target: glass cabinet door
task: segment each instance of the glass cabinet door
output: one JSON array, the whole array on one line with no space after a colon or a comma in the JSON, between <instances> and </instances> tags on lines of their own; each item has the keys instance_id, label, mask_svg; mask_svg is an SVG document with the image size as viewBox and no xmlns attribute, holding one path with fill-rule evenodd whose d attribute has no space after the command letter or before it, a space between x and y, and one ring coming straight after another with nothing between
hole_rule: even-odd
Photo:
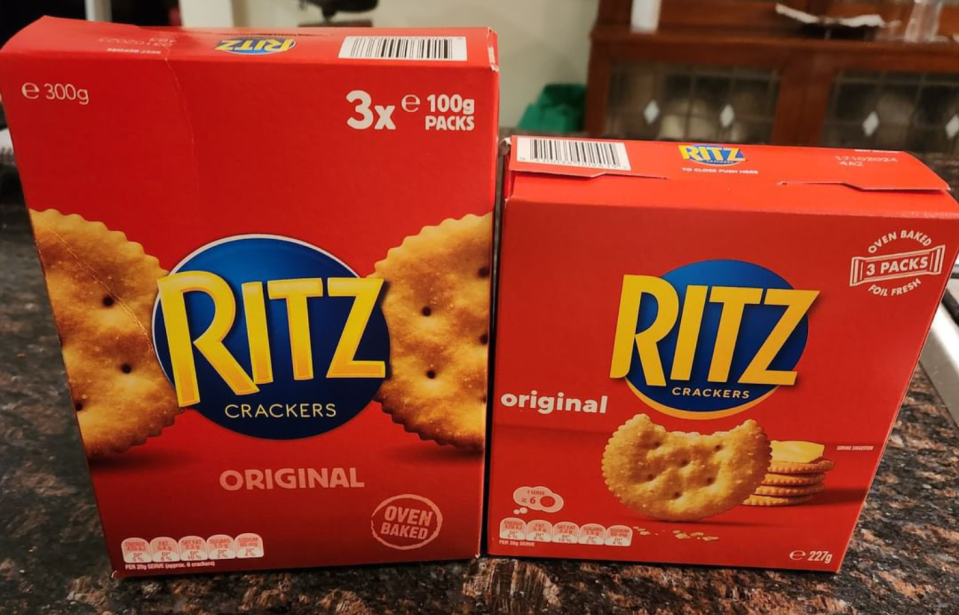
<instances>
[{"instance_id":1,"label":"glass cabinet door","mask_svg":"<svg viewBox=\"0 0 959 615\"><path fill-rule=\"evenodd\" d=\"M662 64L621 63L612 67L607 116L606 133L627 138L692 141L714 141L738 143L764 143L770 140L779 86L779 75L776 71L741 67L724 67Z\"/></svg>"},{"instance_id":2,"label":"glass cabinet door","mask_svg":"<svg viewBox=\"0 0 959 615\"><path fill-rule=\"evenodd\" d=\"M852 71L840 71L833 84L829 108L823 124L821 144L827 146L884 149L899 149L916 152L957 153L957 137L959 133L959 74Z\"/></svg>"}]
</instances>

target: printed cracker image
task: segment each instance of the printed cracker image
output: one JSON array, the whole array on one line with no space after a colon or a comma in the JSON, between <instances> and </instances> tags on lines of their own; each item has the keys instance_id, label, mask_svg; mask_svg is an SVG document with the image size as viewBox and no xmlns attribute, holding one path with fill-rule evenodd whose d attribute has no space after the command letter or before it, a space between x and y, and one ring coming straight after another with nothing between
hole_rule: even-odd
<instances>
[{"instance_id":1,"label":"printed cracker image","mask_svg":"<svg viewBox=\"0 0 959 615\"><path fill-rule=\"evenodd\" d=\"M787 474L767 473L763 480L762 484L768 486L801 486L818 484L823 481L826 473L796 474Z\"/></svg>"},{"instance_id":2,"label":"printed cracker image","mask_svg":"<svg viewBox=\"0 0 959 615\"><path fill-rule=\"evenodd\" d=\"M771 444L773 452L769 472L774 474L797 475L806 475L827 472L835 468L832 460L823 457L824 445L810 442L796 441L773 441Z\"/></svg>"},{"instance_id":3,"label":"printed cracker image","mask_svg":"<svg viewBox=\"0 0 959 615\"><path fill-rule=\"evenodd\" d=\"M757 495L752 495L742 503L748 506L769 507L793 506L809 502L814 497L810 495L790 497L781 497Z\"/></svg>"},{"instance_id":4,"label":"printed cracker image","mask_svg":"<svg viewBox=\"0 0 959 615\"><path fill-rule=\"evenodd\" d=\"M768 486L762 485L756 489L754 493L758 495L779 497L790 496L799 496L812 495L822 492L825 488L824 484L820 483L807 486L793 487Z\"/></svg>"},{"instance_id":5,"label":"printed cracker image","mask_svg":"<svg viewBox=\"0 0 959 615\"><path fill-rule=\"evenodd\" d=\"M775 441L771 442L772 456L769 469L761 484L742 504L749 506L790 506L802 504L812 501L814 495L825 491L826 487L824 483L826 473L834 468L834 462L823 457L825 446L817 443L800 441Z\"/></svg>"},{"instance_id":6,"label":"printed cracker image","mask_svg":"<svg viewBox=\"0 0 959 615\"><path fill-rule=\"evenodd\" d=\"M740 503L760 485L769 464L770 445L762 429L754 420L749 420L729 431L704 435L693 432L670 432L655 423L645 414L638 414L622 425L610 439L603 456L603 473L607 486L622 503L642 514L655 519L677 521L695 521L725 512Z\"/></svg>"},{"instance_id":7,"label":"printed cracker image","mask_svg":"<svg viewBox=\"0 0 959 615\"><path fill-rule=\"evenodd\" d=\"M458 220L447 220L436 226L424 227L419 234L406 238L400 246L390 250L386 258L376 264L373 276L383 278L387 286L382 304L391 339L390 373L376 395L383 408L395 421L422 438L471 450L482 450L484 446L486 403L486 376L489 317L492 215L477 216L472 214Z\"/></svg>"},{"instance_id":8,"label":"printed cracker image","mask_svg":"<svg viewBox=\"0 0 959 615\"><path fill-rule=\"evenodd\" d=\"M124 233L109 230L105 225L51 209L41 212L31 210L30 214L55 319L59 328L64 362L85 450L90 457L122 452L160 433L180 411L174 390L160 368L153 348L151 323L157 280L166 273L155 258L146 254L139 244L128 241Z\"/></svg>"}]
</instances>

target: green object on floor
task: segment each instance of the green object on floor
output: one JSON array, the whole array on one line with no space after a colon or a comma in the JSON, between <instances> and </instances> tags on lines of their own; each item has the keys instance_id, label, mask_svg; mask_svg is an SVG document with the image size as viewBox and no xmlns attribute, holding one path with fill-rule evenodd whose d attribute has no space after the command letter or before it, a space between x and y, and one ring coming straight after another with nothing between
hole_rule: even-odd
<instances>
[{"instance_id":1,"label":"green object on floor","mask_svg":"<svg viewBox=\"0 0 959 615\"><path fill-rule=\"evenodd\" d=\"M521 130L540 132L576 132L581 131L584 111L586 89L584 85L578 84L550 84L545 86L537 101L527 107L518 125Z\"/></svg>"}]
</instances>

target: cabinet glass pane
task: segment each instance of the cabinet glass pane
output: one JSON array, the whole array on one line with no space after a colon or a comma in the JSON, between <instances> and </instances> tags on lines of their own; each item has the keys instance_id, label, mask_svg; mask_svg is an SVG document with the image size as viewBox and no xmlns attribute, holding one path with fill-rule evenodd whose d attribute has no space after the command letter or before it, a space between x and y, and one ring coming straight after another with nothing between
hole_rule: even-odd
<instances>
[{"instance_id":1,"label":"cabinet glass pane","mask_svg":"<svg viewBox=\"0 0 959 615\"><path fill-rule=\"evenodd\" d=\"M779 77L775 71L751 68L622 63L614 66L612 70L606 133L625 138L691 141L716 141L740 143L761 143L769 141L779 87Z\"/></svg>"},{"instance_id":2,"label":"cabinet glass pane","mask_svg":"<svg viewBox=\"0 0 959 615\"><path fill-rule=\"evenodd\" d=\"M885 149L900 149L919 152L959 153L959 75L951 74L843 71L837 77L833 85L829 107L823 126L821 144L828 146Z\"/></svg>"}]
</instances>

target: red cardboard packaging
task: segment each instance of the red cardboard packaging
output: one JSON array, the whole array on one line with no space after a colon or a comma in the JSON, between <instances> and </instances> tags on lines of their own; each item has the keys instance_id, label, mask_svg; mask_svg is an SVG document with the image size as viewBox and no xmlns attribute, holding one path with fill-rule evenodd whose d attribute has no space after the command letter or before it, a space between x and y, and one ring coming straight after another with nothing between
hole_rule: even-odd
<instances>
[{"instance_id":1,"label":"red cardboard packaging","mask_svg":"<svg viewBox=\"0 0 959 615\"><path fill-rule=\"evenodd\" d=\"M71 392L116 576L463 558L477 556L481 528L491 225L497 136L498 76L495 34L487 29L397 30L364 29L230 30L155 29L44 18L17 34L0 53L0 86L60 335Z\"/></svg>"},{"instance_id":2,"label":"red cardboard packaging","mask_svg":"<svg viewBox=\"0 0 959 615\"><path fill-rule=\"evenodd\" d=\"M514 137L506 175L496 347L488 529L490 554L825 570L838 571L957 252L959 210L941 180L907 153L891 152L550 139Z\"/></svg>"}]
</instances>

